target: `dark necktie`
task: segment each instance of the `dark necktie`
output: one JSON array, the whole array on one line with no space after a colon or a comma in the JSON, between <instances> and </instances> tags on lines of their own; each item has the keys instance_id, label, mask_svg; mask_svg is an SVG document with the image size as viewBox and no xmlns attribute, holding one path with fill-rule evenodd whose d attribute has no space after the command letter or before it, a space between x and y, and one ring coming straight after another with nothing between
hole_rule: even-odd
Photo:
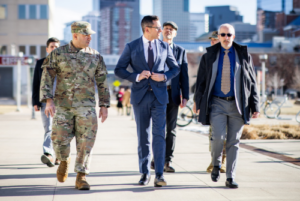
<instances>
[{"instance_id":1,"label":"dark necktie","mask_svg":"<svg viewBox=\"0 0 300 201\"><path fill-rule=\"evenodd\" d=\"M153 49L151 45L151 41L149 41L148 54L148 65L150 69L151 72L152 70L152 69L154 65L154 56Z\"/></svg>"}]
</instances>

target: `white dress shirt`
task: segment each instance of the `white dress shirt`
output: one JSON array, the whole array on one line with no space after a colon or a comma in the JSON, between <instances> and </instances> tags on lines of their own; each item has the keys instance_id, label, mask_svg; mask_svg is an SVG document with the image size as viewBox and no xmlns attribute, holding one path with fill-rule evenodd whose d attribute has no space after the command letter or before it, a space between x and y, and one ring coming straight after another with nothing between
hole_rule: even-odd
<instances>
[{"instance_id":1,"label":"white dress shirt","mask_svg":"<svg viewBox=\"0 0 300 201\"><path fill-rule=\"evenodd\" d=\"M144 54L146 62L147 64L148 62L148 52L149 44L149 40L147 39L143 36L142 37L144 50ZM153 50L154 62L156 61L156 55L157 55L156 51L156 47L155 40L152 40L151 42L151 46ZM141 74L138 74L136 78L136 82L139 82L139 75Z\"/></svg>"}]
</instances>

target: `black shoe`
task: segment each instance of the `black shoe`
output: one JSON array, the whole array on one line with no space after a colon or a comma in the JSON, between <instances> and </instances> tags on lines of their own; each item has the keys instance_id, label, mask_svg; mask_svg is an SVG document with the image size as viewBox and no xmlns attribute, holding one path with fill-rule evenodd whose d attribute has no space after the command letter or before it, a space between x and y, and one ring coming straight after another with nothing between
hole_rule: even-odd
<instances>
[{"instance_id":1,"label":"black shoe","mask_svg":"<svg viewBox=\"0 0 300 201\"><path fill-rule=\"evenodd\" d=\"M151 176L150 174L142 174L140 181L137 183L140 185L146 185L150 182Z\"/></svg>"},{"instance_id":2,"label":"black shoe","mask_svg":"<svg viewBox=\"0 0 300 201\"><path fill-rule=\"evenodd\" d=\"M220 167L218 166L214 166L214 167L211 173L211 177L212 181L217 182L219 180L220 176Z\"/></svg>"},{"instance_id":3,"label":"black shoe","mask_svg":"<svg viewBox=\"0 0 300 201\"><path fill-rule=\"evenodd\" d=\"M169 172L174 173L175 171L175 169L171 166L171 162L166 162L164 166L164 172Z\"/></svg>"},{"instance_id":4,"label":"black shoe","mask_svg":"<svg viewBox=\"0 0 300 201\"><path fill-rule=\"evenodd\" d=\"M168 185L167 184L166 180L165 180L163 175L159 176L156 176L154 183L154 187L160 187Z\"/></svg>"},{"instance_id":5,"label":"black shoe","mask_svg":"<svg viewBox=\"0 0 300 201\"><path fill-rule=\"evenodd\" d=\"M155 170L155 166L154 159L152 159L150 166L151 169Z\"/></svg>"},{"instance_id":6,"label":"black shoe","mask_svg":"<svg viewBox=\"0 0 300 201\"><path fill-rule=\"evenodd\" d=\"M234 181L233 180L232 178L227 178L227 180L225 184L226 184L226 187L233 188L238 188L238 184Z\"/></svg>"}]
</instances>

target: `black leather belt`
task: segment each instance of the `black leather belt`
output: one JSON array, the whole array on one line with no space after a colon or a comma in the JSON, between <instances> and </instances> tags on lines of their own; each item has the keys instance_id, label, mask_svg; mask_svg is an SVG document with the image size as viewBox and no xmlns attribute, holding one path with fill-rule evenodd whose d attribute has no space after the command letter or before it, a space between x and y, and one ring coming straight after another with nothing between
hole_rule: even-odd
<instances>
[{"instance_id":1,"label":"black leather belt","mask_svg":"<svg viewBox=\"0 0 300 201\"><path fill-rule=\"evenodd\" d=\"M168 85L167 88L167 90L170 90L171 89L171 85Z\"/></svg>"},{"instance_id":2,"label":"black leather belt","mask_svg":"<svg viewBox=\"0 0 300 201\"><path fill-rule=\"evenodd\" d=\"M213 96L213 97L224 100L228 101L232 101L236 99L235 98L234 96L224 97Z\"/></svg>"}]
</instances>

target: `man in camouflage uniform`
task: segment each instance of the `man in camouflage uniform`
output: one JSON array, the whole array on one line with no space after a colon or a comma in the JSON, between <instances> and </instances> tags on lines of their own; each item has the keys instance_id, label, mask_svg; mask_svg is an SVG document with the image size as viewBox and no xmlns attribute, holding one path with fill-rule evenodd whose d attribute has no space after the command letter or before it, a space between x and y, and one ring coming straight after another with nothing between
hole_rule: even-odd
<instances>
[{"instance_id":1,"label":"man in camouflage uniform","mask_svg":"<svg viewBox=\"0 0 300 201\"><path fill-rule=\"evenodd\" d=\"M102 118L102 123L107 119L107 109L110 105L110 97L108 87L105 82L107 73L105 64L101 55L95 50L88 47L91 39L91 34L95 33L88 22L78 21L71 24L71 30L73 37L69 44L62 46L51 52L42 65L43 71L40 90L40 102L47 102L45 111L46 115L54 116L53 122L52 135L53 146L57 157L61 162L57 171L57 178L59 182L64 182L68 176L68 169L70 162L70 143L75 135L76 140L77 154L75 165L75 171L77 175L75 187L80 190L89 190L90 186L86 181L85 175L89 173L92 149L95 141L97 130L97 118L95 108L96 103L95 98L95 81L98 89L100 111L99 118ZM57 76L57 84L54 98L52 94L53 86L53 81L55 76Z\"/></svg>"}]
</instances>

